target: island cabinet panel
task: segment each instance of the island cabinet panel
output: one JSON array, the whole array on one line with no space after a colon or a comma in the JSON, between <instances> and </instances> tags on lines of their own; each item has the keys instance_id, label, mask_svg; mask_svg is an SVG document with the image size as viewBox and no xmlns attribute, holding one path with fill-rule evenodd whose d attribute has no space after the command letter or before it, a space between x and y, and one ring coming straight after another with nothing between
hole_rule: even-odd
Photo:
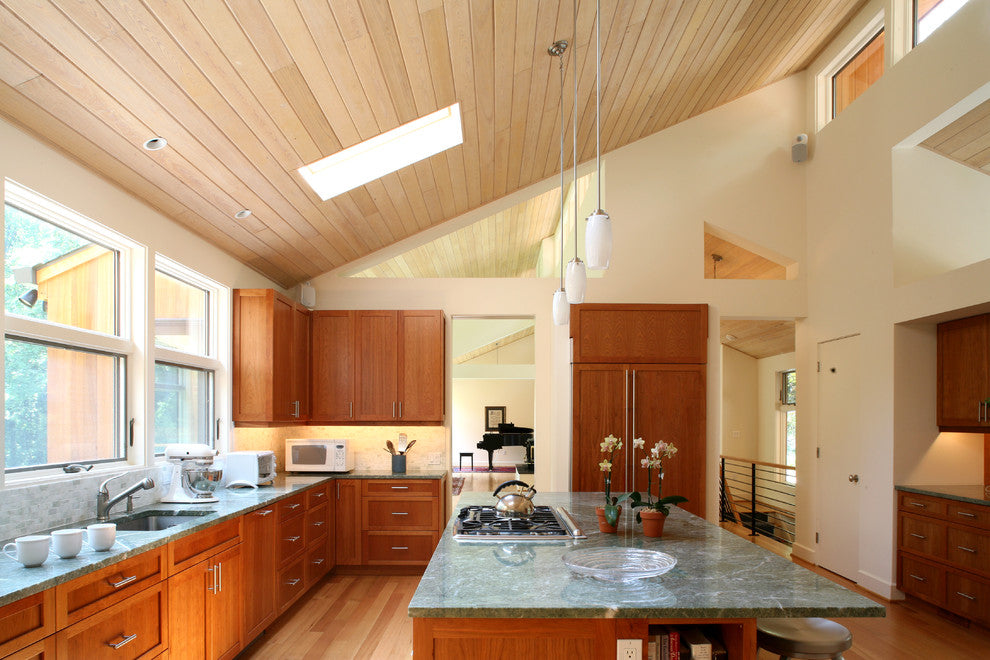
<instances>
[{"instance_id":1,"label":"island cabinet panel","mask_svg":"<svg viewBox=\"0 0 990 660\"><path fill-rule=\"evenodd\" d=\"M939 324L937 330L937 425L945 430L969 430L984 432L990 428L990 411L987 402L990 397L990 315L981 315Z\"/></svg>"},{"instance_id":2,"label":"island cabinet panel","mask_svg":"<svg viewBox=\"0 0 990 660\"><path fill-rule=\"evenodd\" d=\"M5 656L38 641L55 632L56 628L55 599L55 589L49 589L0 607L0 656Z\"/></svg>"},{"instance_id":3,"label":"island cabinet panel","mask_svg":"<svg viewBox=\"0 0 990 660\"><path fill-rule=\"evenodd\" d=\"M244 641L246 645L273 622L277 615L276 582L276 519L274 506L268 506L251 512L243 516L242 549L243 564L247 568L243 572L243 588L244 592L243 617Z\"/></svg>"},{"instance_id":4,"label":"island cabinet panel","mask_svg":"<svg viewBox=\"0 0 990 660\"><path fill-rule=\"evenodd\" d=\"M398 321L396 311L365 310L356 312L356 384L355 419L359 421L393 421L397 419L397 379L398 347L396 343Z\"/></svg>"},{"instance_id":5,"label":"island cabinet panel","mask_svg":"<svg viewBox=\"0 0 990 660\"><path fill-rule=\"evenodd\" d=\"M313 421L326 422L354 422L355 382L355 312L343 310L319 310L312 313L312 408L311 417Z\"/></svg>"},{"instance_id":6,"label":"island cabinet panel","mask_svg":"<svg viewBox=\"0 0 990 660\"><path fill-rule=\"evenodd\" d=\"M707 363L708 305L606 304L589 304L572 305L570 327L574 345L573 362L578 363L656 363L663 364L686 363L702 364Z\"/></svg>"},{"instance_id":7,"label":"island cabinet panel","mask_svg":"<svg viewBox=\"0 0 990 660\"><path fill-rule=\"evenodd\" d=\"M335 505L336 514L335 537L335 562L338 566L361 565L362 526L361 505L361 485L360 480L350 479L341 479L334 482L336 494Z\"/></svg>"},{"instance_id":8,"label":"island cabinet panel","mask_svg":"<svg viewBox=\"0 0 990 660\"><path fill-rule=\"evenodd\" d=\"M62 658L84 658L88 660L152 658L165 650L169 645L166 589L165 583L161 582L56 633L56 656Z\"/></svg>"}]
</instances>

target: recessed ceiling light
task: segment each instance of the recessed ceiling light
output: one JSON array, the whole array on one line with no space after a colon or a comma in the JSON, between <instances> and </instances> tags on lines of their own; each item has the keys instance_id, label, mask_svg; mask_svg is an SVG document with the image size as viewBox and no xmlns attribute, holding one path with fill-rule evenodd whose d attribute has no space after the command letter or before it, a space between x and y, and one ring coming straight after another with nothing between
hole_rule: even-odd
<instances>
[{"instance_id":1,"label":"recessed ceiling light","mask_svg":"<svg viewBox=\"0 0 990 660\"><path fill-rule=\"evenodd\" d=\"M236 212L233 216L237 219L245 219L251 215L251 211L248 209L243 209Z\"/></svg>"},{"instance_id":2,"label":"recessed ceiling light","mask_svg":"<svg viewBox=\"0 0 990 660\"><path fill-rule=\"evenodd\" d=\"M322 199L326 200L448 149L461 144L463 140L459 104L454 104L298 169L299 173Z\"/></svg>"},{"instance_id":3,"label":"recessed ceiling light","mask_svg":"<svg viewBox=\"0 0 990 660\"><path fill-rule=\"evenodd\" d=\"M146 150L153 151L161 150L167 146L167 140L162 137L154 137L149 139L144 142L143 146Z\"/></svg>"}]
</instances>

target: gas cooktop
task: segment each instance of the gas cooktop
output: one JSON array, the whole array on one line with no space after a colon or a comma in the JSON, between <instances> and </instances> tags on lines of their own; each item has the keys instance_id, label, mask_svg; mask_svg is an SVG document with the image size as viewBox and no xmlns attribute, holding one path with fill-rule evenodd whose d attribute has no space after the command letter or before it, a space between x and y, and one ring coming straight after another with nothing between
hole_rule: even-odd
<instances>
[{"instance_id":1,"label":"gas cooktop","mask_svg":"<svg viewBox=\"0 0 990 660\"><path fill-rule=\"evenodd\" d=\"M453 539L460 541L525 541L536 540L547 541L586 538L563 507L536 506L533 514L528 518L507 518L499 515L494 506L469 506L461 509L457 517L453 531Z\"/></svg>"}]
</instances>

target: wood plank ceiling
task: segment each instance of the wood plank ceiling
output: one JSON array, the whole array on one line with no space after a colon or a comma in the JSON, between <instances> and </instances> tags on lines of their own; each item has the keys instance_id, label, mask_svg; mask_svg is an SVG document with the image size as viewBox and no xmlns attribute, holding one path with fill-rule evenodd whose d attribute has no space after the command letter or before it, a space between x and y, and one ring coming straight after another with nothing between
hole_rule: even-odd
<instances>
[{"instance_id":1,"label":"wood plank ceiling","mask_svg":"<svg viewBox=\"0 0 990 660\"><path fill-rule=\"evenodd\" d=\"M559 114L557 71L545 48L557 38L572 39L572 2L565 0L185 0L0 0L0 114L44 139L283 286L302 282L555 174L558 167ZM611 151L804 69L865 0L603 0L602 5L602 148ZM461 104L464 144L323 203L303 182L296 168L456 102ZM584 0L578 7L576 68L579 82L579 161L594 156L594 2ZM168 148L153 153L140 145L153 135L167 138ZM233 214L244 207L252 211L250 218L235 221Z\"/></svg>"},{"instance_id":2,"label":"wood plank ceiling","mask_svg":"<svg viewBox=\"0 0 990 660\"><path fill-rule=\"evenodd\" d=\"M719 322L721 343L756 359L764 358L795 351L795 321L777 320L764 321L758 320L728 320L724 319Z\"/></svg>"},{"instance_id":3,"label":"wood plank ceiling","mask_svg":"<svg viewBox=\"0 0 990 660\"><path fill-rule=\"evenodd\" d=\"M990 175L990 99L982 103L920 143L924 147L984 174Z\"/></svg>"}]
</instances>

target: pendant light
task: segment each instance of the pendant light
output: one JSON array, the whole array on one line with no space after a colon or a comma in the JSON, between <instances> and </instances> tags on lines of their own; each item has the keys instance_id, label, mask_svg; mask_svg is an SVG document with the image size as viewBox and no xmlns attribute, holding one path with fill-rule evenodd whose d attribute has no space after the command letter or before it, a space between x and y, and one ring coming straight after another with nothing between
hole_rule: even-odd
<instances>
[{"instance_id":1,"label":"pendant light","mask_svg":"<svg viewBox=\"0 0 990 660\"><path fill-rule=\"evenodd\" d=\"M586 256L588 268L594 270L604 270L609 268L613 242L611 222L609 216L601 207L600 120L600 80L601 76L600 23L600 0L596 0L596 149L598 201L597 210L587 217L585 239Z\"/></svg>"},{"instance_id":2,"label":"pendant light","mask_svg":"<svg viewBox=\"0 0 990 660\"><path fill-rule=\"evenodd\" d=\"M560 149L560 236L559 240L560 250L559 270L560 274L560 287L553 296L553 320L555 325L565 325L569 323L569 306L564 287L564 261L563 257L564 229L564 117L563 95L565 70L563 56L568 44L563 40L558 40L552 46L548 48L548 52L551 56L559 58L560 80L560 102L561 116Z\"/></svg>"},{"instance_id":3,"label":"pendant light","mask_svg":"<svg viewBox=\"0 0 990 660\"><path fill-rule=\"evenodd\" d=\"M584 301L586 286L586 274L584 262L578 257L578 240L577 221L578 217L577 198L577 161L578 157L577 148L577 101L578 79L576 63L576 55L572 52L572 58L575 62L573 74L574 82L573 135L573 183L572 187L574 214L574 258L567 264L566 283L565 289L568 302L572 304L579 304ZM577 0L573 1L573 34L576 39L577 11ZM576 52L576 42L574 47Z\"/></svg>"}]
</instances>

